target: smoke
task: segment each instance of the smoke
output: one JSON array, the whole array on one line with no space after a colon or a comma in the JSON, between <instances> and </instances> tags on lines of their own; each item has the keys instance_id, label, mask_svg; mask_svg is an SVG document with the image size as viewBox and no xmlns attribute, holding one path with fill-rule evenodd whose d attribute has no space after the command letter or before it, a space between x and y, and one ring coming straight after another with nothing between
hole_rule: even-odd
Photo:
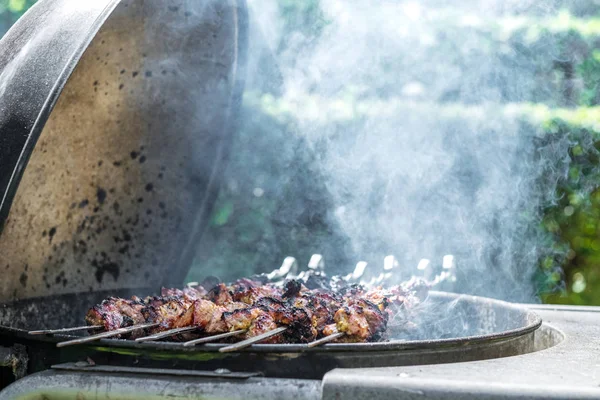
<instances>
[{"instance_id":1,"label":"smoke","mask_svg":"<svg viewBox=\"0 0 600 400\"><path fill-rule=\"evenodd\" d=\"M510 105L534 101L539 97L539 74L532 53L519 52L519 43L508 42L507 34L525 13L540 18L555 14L560 2L539 1L513 2L485 0L460 3L446 1L326 0L302 3L304 19L293 14L291 3L271 0L250 0L252 30L247 98L277 116L285 115L292 121L288 141L302 141L314 156L310 173L322 181L328 197L327 217L336 230L321 244L336 247L346 237L350 255L381 266L384 255L393 254L400 260L400 275L409 276L423 257L440 264L444 254L455 254L460 275L458 290L516 301L535 301L536 295L532 280L545 239L538 229L540 203L553 197L553 186L540 190L539 177L547 172L547 158L564 151L568 144L541 151L536 145L537 132L520 125L510 112ZM543 56L551 60L559 57L552 45L544 43ZM293 169L278 172L293 175Z\"/></svg>"}]
</instances>

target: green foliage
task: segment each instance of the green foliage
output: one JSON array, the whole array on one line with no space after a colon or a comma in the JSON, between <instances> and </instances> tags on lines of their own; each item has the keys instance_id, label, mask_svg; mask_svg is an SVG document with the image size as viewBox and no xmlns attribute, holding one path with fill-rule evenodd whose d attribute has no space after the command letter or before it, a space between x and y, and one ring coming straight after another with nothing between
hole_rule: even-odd
<instances>
[{"instance_id":1,"label":"green foliage","mask_svg":"<svg viewBox=\"0 0 600 400\"><path fill-rule=\"evenodd\" d=\"M0 0L0 37L6 32L15 21L19 18L34 4L35 4L36 0Z\"/></svg>"}]
</instances>

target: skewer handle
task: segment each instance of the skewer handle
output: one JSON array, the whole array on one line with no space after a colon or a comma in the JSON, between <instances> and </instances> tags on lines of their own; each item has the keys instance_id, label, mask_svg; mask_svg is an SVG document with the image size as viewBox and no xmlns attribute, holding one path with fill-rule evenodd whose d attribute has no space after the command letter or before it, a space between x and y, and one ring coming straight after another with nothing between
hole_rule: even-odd
<instances>
[{"instance_id":1,"label":"skewer handle","mask_svg":"<svg viewBox=\"0 0 600 400\"><path fill-rule=\"evenodd\" d=\"M159 325L159 323L146 323L118 329L111 331L101 333L94 335L72 340L57 343L57 347L64 347L74 345L82 344L99 340L104 338L108 338L120 335L121 334L132 332L136 330L149 328L154 327Z\"/></svg>"},{"instance_id":2,"label":"skewer handle","mask_svg":"<svg viewBox=\"0 0 600 400\"><path fill-rule=\"evenodd\" d=\"M287 330L287 327L281 327L272 330L260 335L250 338L238 343L228 346L219 349L219 352L232 352L240 350L262 341L269 338L277 335Z\"/></svg>"},{"instance_id":3,"label":"skewer handle","mask_svg":"<svg viewBox=\"0 0 600 400\"><path fill-rule=\"evenodd\" d=\"M101 329L105 327L102 325L92 325L88 326L83 326L68 328L57 329L51 330L45 330L29 331L28 334L31 335L41 335L58 334L74 332L80 331Z\"/></svg>"},{"instance_id":4,"label":"skewer handle","mask_svg":"<svg viewBox=\"0 0 600 400\"><path fill-rule=\"evenodd\" d=\"M309 270L313 270L323 272L325 267L325 264L323 256L319 254L313 254L310 259L308 265Z\"/></svg>"},{"instance_id":5,"label":"skewer handle","mask_svg":"<svg viewBox=\"0 0 600 400\"><path fill-rule=\"evenodd\" d=\"M276 281L281 280L285 278L289 275L294 275L297 273L298 265L297 260L293 257L286 257L283 262L280 268L275 270L270 273L266 275L269 281Z\"/></svg>"},{"instance_id":6,"label":"skewer handle","mask_svg":"<svg viewBox=\"0 0 600 400\"><path fill-rule=\"evenodd\" d=\"M197 339L186 342L182 345L185 347L189 347L194 346L198 344L207 343L216 341L233 336L237 336L246 332L246 330L237 330L230 332L209 336Z\"/></svg>"}]
</instances>

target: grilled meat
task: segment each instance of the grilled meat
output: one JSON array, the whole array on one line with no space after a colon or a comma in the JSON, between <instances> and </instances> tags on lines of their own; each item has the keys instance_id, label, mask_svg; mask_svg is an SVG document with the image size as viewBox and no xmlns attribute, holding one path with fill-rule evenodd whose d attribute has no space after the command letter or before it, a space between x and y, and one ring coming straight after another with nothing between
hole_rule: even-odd
<instances>
[{"instance_id":1,"label":"grilled meat","mask_svg":"<svg viewBox=\"0 0 600 400\"><path fill-rule=\"evenodd\" d=\"M295 343L305 343L316 339L318 332L313 317L313 313L311 309L307 307L298 306L292 302L288 302L268 297L264 297L255 303L255 306L259 307L269 314L276 323L280 326L286 326L290 328L282 334L286 342Z\"/></svg>"},{"instance_id":2,"label":"grilled meat","mask_svg":"<svg viewBox=\"0 0 600 400\"><path fill-rule=\"evenodd\" d=\"M230 286L229 290L230 290L233 301L242 302L251 305L263 297L272 297L277 298L281 297L281 290L272 286L267 285L263 285L258 282L247 279L240 279Z\"/></svg>"},{"instance_id":3,"label":"grilled meat","mask_svg":"<svg viewBox=\"0 0 600 400\"><path fill-rule=\"evenodd\" d=\"M323 335L326 336L339 332L343 332L347 335L337 340L339 342L353 343L358 342L370 342L380 340L385 332L388 320L388 314L380 309L377 305L367 300L358 298L352 301L342 307L336 312L334 317L335 323L325 326L323 330Z\"/></svg>"},{"instance_id":4,"label":"grilled meat","mask_svg":"<svg viewBox=\"0 0 600 400\"><path fill-rule=\"evenodd\" d=\"M88 325L103 325L106 330L113 330L147 322L156 322L160 323L160 327L153 330L157 331L178 327L188 326L191 321L191 316L185 314L192 303L184 298L172 297L161 297L155 296L142 299L135 297L129 299L125 299L112 297L107 299L90 309L87 314L85 320Z\"/></svg>"},{"instance_id":5,"label":"grilled meat","mask_svg":"<svg viewBox=\"0 0 600 400\"><path fill-rule=\"evenodd\" d=\"M282 335L286 342L297 343L305 343L314 340L318 332L313 325L312 316L309 310L301 308L295 307L283 301L273 298L267 297L263 297L252 306L223 313L222 318L229 331L238 330L247 330L246 337L252 337L265 332L262 328L270 326L272 330L278 326L287 326L290 328ZM271 342L281 340L276 338L272 338Z\"/></svg>"},{"instance_id":6,"label":"grilled meat","mask_svg":"<svg viewBox=\"0 0 600 400\"><path fill-rule=\"evenodd\" d=\"M162 300L162 304L161 305L157 299L153 299L153 304L143 308L142 312L147 322L155 322L159 323L159 326L151 330L152 333L156 333L165 330L183 327L190 326L193 320L193 314L190 310L190 306L194 303L184 298L172 297L167 297Z\"/></svg>"},{"instance_id":7,"label":"grilled meat","mask_svg":"<svg viewBox=\"0 0 600 400\"><path fill-rule=\"evenodd\" d=\"M105 300L88 311L85 319L88 325L100 325L104 326L105 330L115 330L124 327L126 327L145 322L145 318L142 311L145 304L137 299L129 300L112 297Z\"/></svg>"},{"instance_id":8,"label":"grilled meat","mask_svg":"<svg viewBox=\"0 0 600 400\"><path fill-rule=\"evenodd\" d=\"M337 341L344 342L361 342L381 340L386 332L389 320L394 317L396 326L401 315L400 324L408 323L411 314L404 311L417 305L427 294L427 286L417 280L385 290L381 288L368 289L359 285L340 284L337 291L324 285L311 284L312 289L307 288L307 280L291 280L280 286L251 279L241 279L229 285L219 283L209 291L200 286L186 288L182 290L162 288L161 296L126 299L110 298L89 310L85 320L91 325L103 325L107 331L146 322L157 322L160 326L150 329L151 333L187 326L198 326L198 332L185 335L222 333L235 330L246 330L245 337L252 337L281 326L288 328L285 332L262 343L306 343L336 332L343 332L347 335Z\"/></svg>"},{"instance_id":9,"label":"grilled meat","mask_svg":"<svg viewBox=\"0 0 600 400\"><path fill-rule=\"evenodd\" d=\"M233 302L232 294L229 289L224 283L220 283L208 292L207 298L213 302L218 305L224 305Z\"/></svg>"},{"instance_id":10,"label":"grilled meat","mask_svg":"<svg viewBox=\"0 0 600 400\"><path fill-rule=\"evenodd\" d=\"M228 311L226 307L217 305L209 300L200 299L195 302L191 308L193 311L193 320L192 325L199 327L207 333L211 333L212 334L226 332L228 327L222 317L223 313Z\"/></svg>"},{"instance_id":11,"label":"grilled meat","mask_svg":"<svg viewBox=\"0 0 600 400\"><path fill-rule=\"evenodd\" d=\"M317 291L309 291L311 292L306 292L290 300L295 307L310 310L312 315L311 317L313 326L317 331L319 337L324 336L323 331L327 325L334 323L334 315L341 305L341 299L330 293Z\"/></svg>"},{"instance_id":12,"label":"grilled meat","mask_svg":"<svg viewBox=\"0 0 600 400\"><path fill-rule=\"evenodd\" d=\"M278 326L275 320L267 313L262 313L252 320L252 321L248 328L248 331L241 338L246 339L257 336L270 331L277 328ZM281 335L277 335L270 338L266 339L261 342L263 344L276 344L285 343Z\"/></svg>"},{"instance_id":13,"label":"grilled meat","mask_svg":"<svg viewBox=\"0 0 600 400\"><path fill-rule=\"evenodd\" d=\"M161 297L181 297L191 301L197 300L206 296L207 292L203 287L199 286L193 287L187 287L182 290L174 288L161 288Z\"/></svg>"},{"instance_id":14,"label":"grilled meat","mask_svg":"<svg viewBox=\"0 0 600 400\"><path fill-rule=\"evenodd\" d=\"M261 315L265 314L265 311L260 307L256 307L252 306L232 311L225 312L222 314L222 318L225 323L227 328L229 331L240 330L244 330L248 329L251 325L253 321Z\"/></svg>"}]
</instances>

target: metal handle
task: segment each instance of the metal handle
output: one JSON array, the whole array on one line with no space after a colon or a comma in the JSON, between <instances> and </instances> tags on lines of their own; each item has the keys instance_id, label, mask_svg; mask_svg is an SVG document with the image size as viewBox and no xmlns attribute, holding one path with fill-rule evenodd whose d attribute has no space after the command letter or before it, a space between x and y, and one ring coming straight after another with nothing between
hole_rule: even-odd
<instances>
[{"instance_id":1,"label":"metal handle","mask_svg":"<svg viewBox=\"0 0 600 400\"><path fill-rule=\"evenodd\" d=\"M262 376L262 372L234 372L224 369L218 369L214 371L206 371L183 369L169 369L147 368L120 366L102 365L91 364L88 362L80 362L76 363L69 363L54 365L50 368L56 370L62 371L81 372L113 373L120 374L126 373L131 374L152 375L165 376L163 375L190 377L225 378L230 379L245 379Z\"/></svg>"}]
</instances>

